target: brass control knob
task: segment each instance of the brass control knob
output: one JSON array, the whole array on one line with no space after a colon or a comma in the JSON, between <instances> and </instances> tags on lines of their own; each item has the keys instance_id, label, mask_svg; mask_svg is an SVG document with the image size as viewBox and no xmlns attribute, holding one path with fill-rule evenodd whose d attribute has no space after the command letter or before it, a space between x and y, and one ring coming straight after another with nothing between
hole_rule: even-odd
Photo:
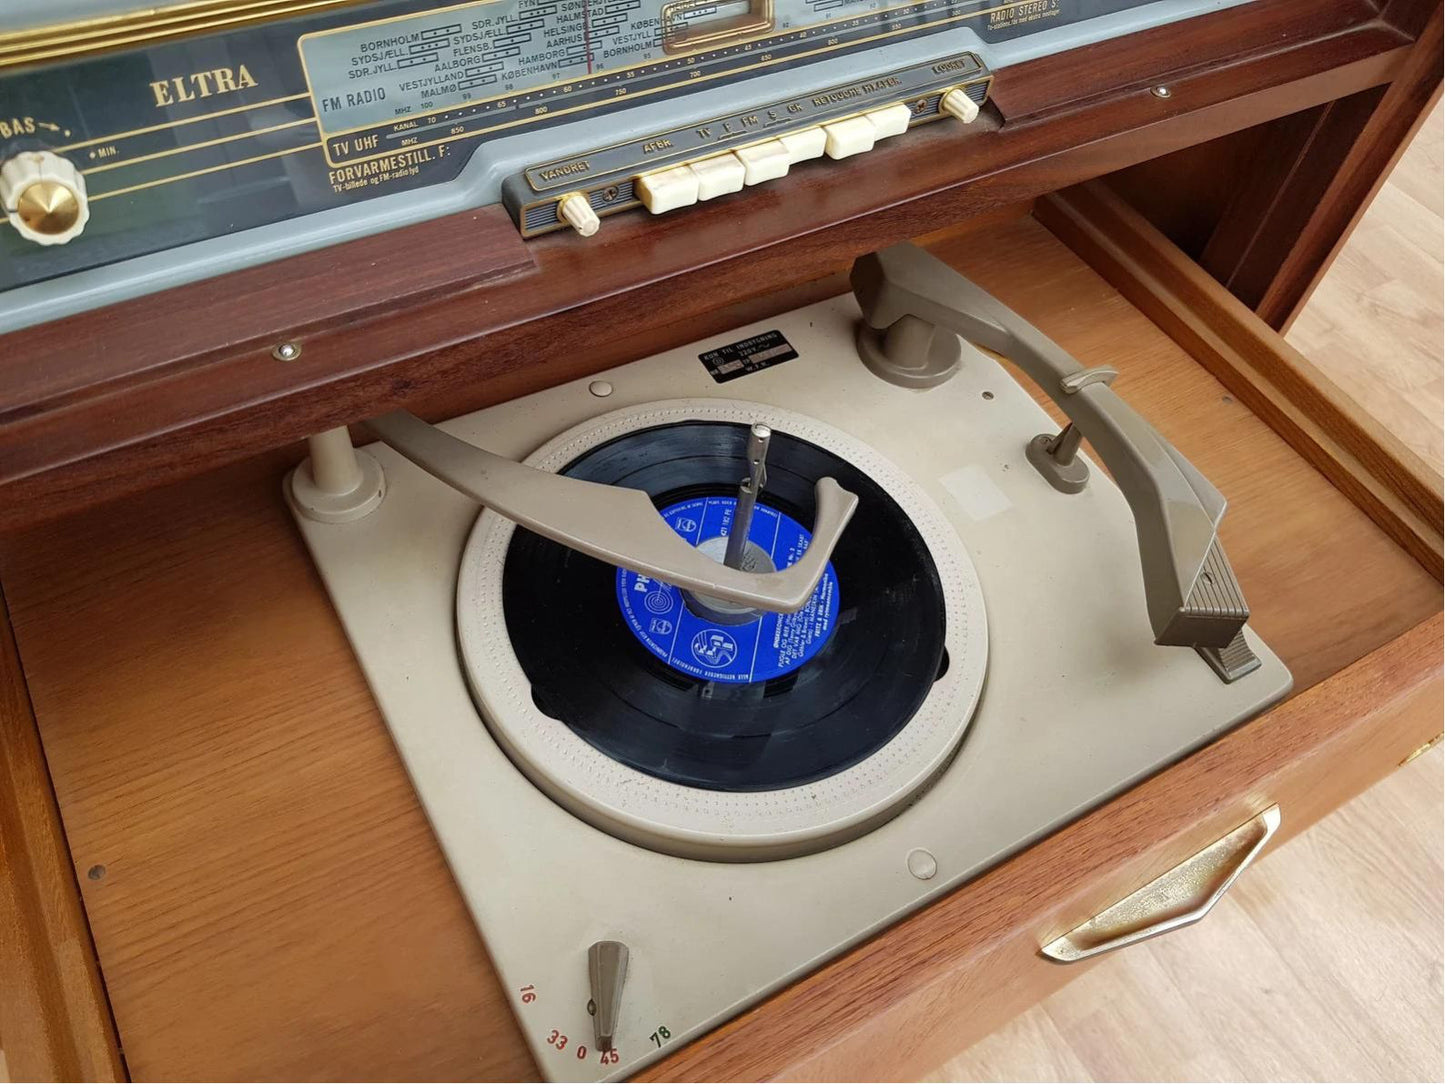
<instances>
[{"instance_id":1,"label":"brass control knob","mask_svg":"<svg viewBox=\"0 0 1445 1084\"><path fill-rule=\"evenodd\" d=\"M42 245L64 244L81 233L89 219L88 203L83 175L70 161L49 151L21 152L0 165L0 202L10 222L23 238Z\"/></svg>"},{"instance_id":2,"label":"brass control knob","mask_svg":"<svg viewBox=\"0 0 1445 1084\"><path fill-rule=\"evenodd\" d=\"M948 114L967 124L972 123L979 114L979 107L968 95L965 89L961 87L956 87L948 90L943 94L940 103L940 111Z\"/></svg>"}]
</instances>

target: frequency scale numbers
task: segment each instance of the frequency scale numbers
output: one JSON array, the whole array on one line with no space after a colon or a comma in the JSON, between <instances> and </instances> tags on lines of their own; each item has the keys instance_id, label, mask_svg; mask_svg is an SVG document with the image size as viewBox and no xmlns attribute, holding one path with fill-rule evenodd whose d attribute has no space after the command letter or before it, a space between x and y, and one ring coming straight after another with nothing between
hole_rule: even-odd
<instances>
[{"instance_id":1,"label":"frequency scale numbers","mask_svg":"<svg viewBox=\"0 0 1445 1084\"><path fill-rule=\"evenodd\" d=\"M591 1053L596 1053L598 1064L605 1066L616 1065L621 1063L620 1052L615 1048L608 1050L592 1050L584 1043L572 1043L567 1034L556 1028L551 1028L544 1037L545 1044L559 1052L570 1052L577 1061L586 1061ZM538 993L534 985L528 984L519 989L519 997L523 1005L531 1005L537 1001ZM659 1026L650 1037L659 1048L672 1035L667 1027Z\"/></svg>"}]
</instances>

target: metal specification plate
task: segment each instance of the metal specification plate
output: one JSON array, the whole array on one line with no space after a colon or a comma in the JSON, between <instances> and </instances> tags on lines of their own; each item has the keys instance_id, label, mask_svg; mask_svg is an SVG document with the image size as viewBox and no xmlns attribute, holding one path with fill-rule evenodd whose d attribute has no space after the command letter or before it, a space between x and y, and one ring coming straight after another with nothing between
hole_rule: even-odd
<instances>
[{"instance_id":1,"label":"metal specification plate","mask_svg":"<svg viewBox=\"0 0 1445 1084\"><path fill-rule=\"evenodd\" d=\"M781 332L775 329L699 354L699 358L716 383L723 383L796 359L799 355Z\"/></svg>"}]
</instances>

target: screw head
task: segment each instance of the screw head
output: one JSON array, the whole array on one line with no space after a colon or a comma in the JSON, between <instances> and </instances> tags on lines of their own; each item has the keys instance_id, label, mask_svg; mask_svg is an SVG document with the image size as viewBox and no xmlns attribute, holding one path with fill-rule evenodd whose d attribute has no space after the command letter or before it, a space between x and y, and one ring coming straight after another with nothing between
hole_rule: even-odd
<instances>
[{"instance_id":1,"label":"screw head","mask_svg":"<svg viewBox=\"0 0 1445 1084\"><path fill-rule=\"evenodd\" d=\"M920 880L928 880L934 877L938 871L938 864L934 855L926 849L916 848L909 852L906 858L906 864L909 871L914 877Z\"/></svg>"},{"instance_id":2,"label":"screw head","mask_svg":"<svg viewBox=\"0 0 1445 1084\"><path fill-rule=\"evenodd\" d=\"M1162 85L1158 85L1151 88L1151 94L1158 98L1167 99L1172 97L1172 91L1168 86Z\"/></svg>"},{"instance_id":3,"label":"screw head","mask_svg":"<svg viewBox=\"0 0 1445 1084\"><path fill-rule=\"evenodd\" d=\"M276 360L285 361L293 361L301 355L301 347L298 343L288 341L279 344L273 348L272 355Z\"/></svg>"}]
</instances>

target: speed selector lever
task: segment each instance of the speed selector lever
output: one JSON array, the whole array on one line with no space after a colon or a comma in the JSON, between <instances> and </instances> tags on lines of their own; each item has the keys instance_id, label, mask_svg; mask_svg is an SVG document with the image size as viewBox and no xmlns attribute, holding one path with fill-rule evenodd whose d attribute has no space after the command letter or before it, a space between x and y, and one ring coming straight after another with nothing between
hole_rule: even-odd
<instances>
[{"instance_id":1,"label":"speed selector lever","mask_svg":"<svg viewBox=\"0 0 1445 1084\"><path fill-rule=\"evenodd\" d=\"M858 334L858 350L870 369L883 378L909 387L928 387L950 378L959 366L958 336L1010 359L1043 389L1071 421L1062 434L1040 434L1028 446L1028 459L1056 489L1077 493L1088 479L1084 464L1075 458L1081 437L1089 441L1126 497L1134 517L1149 616L1156 644L1195 646L1227 682L1259 666L1242 635L1250 612L1216 534L1226 503L1222 495L1170 443L1108 386L1116 374L1109 368L1088 369L1031 324L938 259L906 242L857 259L850 280L865 321Z\"/></svg>"},{"instance_id":2,"label":"speed selector lever","mask_svg":"<svg viewBox=\"0 0 1445 1084\"><path fill-rule=\"evenodd\" d=\"M771 612L793 613L801 609L813 594L840 537L857 506L857 498L828 476L815 484L816 510L811 542L795 563L778 571L760 572L731 567L687 543L666 524L647 494L639 490L590 482L534 468L469 444L402 410L369 420L366 425L386 444L431 474L495 512L544 537L608 563L646 575L694 593Z\"/></svg>"},{"instance_id":3,"label":"speed selector lever","mask_svg":"<svg viewBox=\"0 0 1445 1084\"><path fill-rule=\"evenodd\" d=\"M610 940L596 942L590 946L588 953L588 970L591 999L589 1010L593 1015L596 1047L603 1051L612 1051L615 1041L623 989L626 979L629 960L629 949L624 943Z\"/></svg>"}]
</instances>

